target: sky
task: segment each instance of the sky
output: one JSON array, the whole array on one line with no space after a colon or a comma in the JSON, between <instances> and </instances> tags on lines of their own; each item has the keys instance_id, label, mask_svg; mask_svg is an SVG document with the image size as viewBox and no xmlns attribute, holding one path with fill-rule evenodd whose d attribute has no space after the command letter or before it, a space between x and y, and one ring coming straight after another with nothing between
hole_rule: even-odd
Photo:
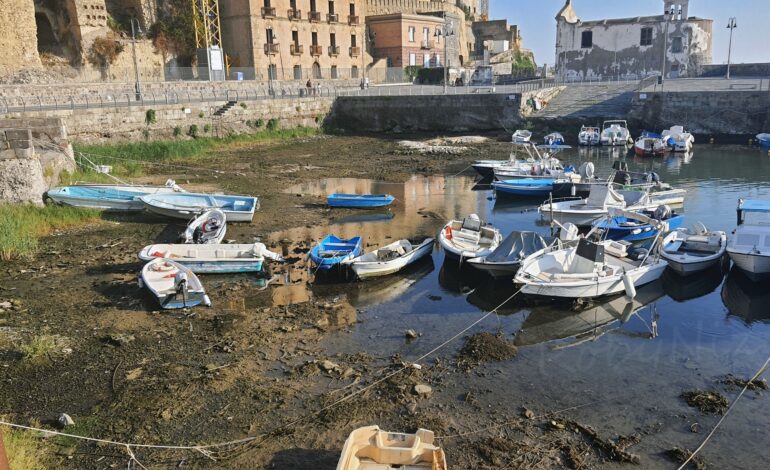
<instances>
[{"instance_id":1,"label":"sky","mask_svg":"<svg viewBox=\"0 0 770 470\"><path fill-rule=\"evenodd\" d=\"M770 42L767 30L770 26L770 0L690 0L689 15L714 20L713 45L713 62L719 64L726 63L728 54L729 31L726 27L730 17L736 17L738 27L734 30L731 63L770 62ZM519 25L525 47L533 50L537 64L554 63L556 26L555 16L566 0L490 0L490 19L508 19L509 23ZM573 6L579 18L583 20L608 19L663 14L663 0L572 0Z\"/></svg>"}]
</instances>

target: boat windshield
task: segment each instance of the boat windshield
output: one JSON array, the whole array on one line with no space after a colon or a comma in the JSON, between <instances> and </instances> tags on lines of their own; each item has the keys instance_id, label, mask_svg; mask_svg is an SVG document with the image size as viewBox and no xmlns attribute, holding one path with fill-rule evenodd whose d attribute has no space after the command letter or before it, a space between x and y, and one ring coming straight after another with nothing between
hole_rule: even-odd
<instances>
[{"instance_id":1,"label":"boat windshield","mask_svg":"<svg viewBox=\"0 0 770 470\"><path fill-rule=\"evenodd\" d=\"M756 200L746 200L740 202L739 209L742 213L742 223L750 225L761 225L770 226L770 201Z\"/></svg>"}]
</instances>

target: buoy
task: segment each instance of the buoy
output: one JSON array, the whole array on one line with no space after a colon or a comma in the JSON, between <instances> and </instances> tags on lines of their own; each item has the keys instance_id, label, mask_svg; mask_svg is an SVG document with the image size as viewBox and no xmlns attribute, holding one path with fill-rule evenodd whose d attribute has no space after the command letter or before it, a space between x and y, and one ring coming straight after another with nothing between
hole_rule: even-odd
<instances>
[{"instance_id":1,"label":"buoy","mask_svg":"<svg viewBox=\"0 0 770 470\"><path fill-rule=\"evenodd\" d=\"M451 225L447 225L446 227L445 234L445 238L448 240L452 240L453 237Z\"/></svg>"},{"instance_id":2,"label":"buoy","mask_svg":"<svg viewBox=\"0 0 770 470\"><path fill-rule=\"evenodd\" d=\"M629 299L634 299L636 295L636 290L633 281L628 273L624 273L622 277L625 289L626 295Z\"/></svg>"},{"instance_id":3,"label":"buoy","mask_svg":"<svg viewBox=\"0 0 770 470\"><path fill-rule=\"evenodd\" d=\"M712 137L710 137L709 142L710 144L714 144L715 143L715 139Z\"/></svg>"}]
</instances>

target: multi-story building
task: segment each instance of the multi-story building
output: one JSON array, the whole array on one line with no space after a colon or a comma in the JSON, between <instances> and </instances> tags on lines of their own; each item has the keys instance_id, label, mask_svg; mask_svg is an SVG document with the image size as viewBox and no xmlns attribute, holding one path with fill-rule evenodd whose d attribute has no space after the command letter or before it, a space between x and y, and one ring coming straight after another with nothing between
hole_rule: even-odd
<instances>
[{"instance_id":1,"label":"multi-story building","mask_svg":"<svg viewBox=\"0 0 770 470\"><path fill-rule=\"evenodd\" d=\"M231 71L239 71L244 73L245 78L288 80L358 78L365 64L364 51L364 27L363 0L219 0L223 48L229 58Z\"/></svg>"},{"instance_id":2,"label":"multi-story building","mask_svg":"<svg viewBox=\"0 0 770 470\"><path fill-rule=\"evenodd\" d=\"M375 60L380 59L385 59L388 67L397 67L401 68L409 66L430 67L436 67L445 65L446 59L444 55L445 37L443 33L444 20L436 16L397 13L384 15L370 16L366 17L366 23L370 36L370 51ZM450 57L450 65L456 65L457 61L453 63Z\"/></svg>"}]
</instances>

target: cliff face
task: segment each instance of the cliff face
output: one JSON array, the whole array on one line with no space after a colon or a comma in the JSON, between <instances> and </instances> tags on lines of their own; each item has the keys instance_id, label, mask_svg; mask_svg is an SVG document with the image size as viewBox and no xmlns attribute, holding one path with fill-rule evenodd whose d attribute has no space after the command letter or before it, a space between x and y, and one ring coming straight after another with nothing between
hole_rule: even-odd
<instances>
[{"instance_id":1,"label":"cliff face","mask_svg":"<svg viewBox=\"0 0 770 470\"><path fill-rule=\"evenodd\" d=\"M11 72L23 68L39 68L41 64L37 48L37 34L35 8L32 0L2 0L0 4L0 50L7 51L0 55L0 74Z\"/></svg>"}]
</instances>

